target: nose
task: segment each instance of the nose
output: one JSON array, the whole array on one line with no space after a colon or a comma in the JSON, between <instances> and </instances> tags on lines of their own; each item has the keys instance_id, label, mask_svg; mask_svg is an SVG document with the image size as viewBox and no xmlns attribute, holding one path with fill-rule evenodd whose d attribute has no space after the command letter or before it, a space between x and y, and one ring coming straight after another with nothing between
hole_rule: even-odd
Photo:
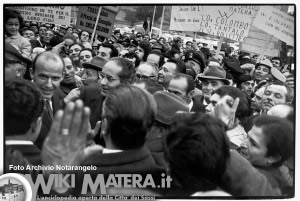
<instances>
[{"instance_id":1,"label":"nose","mask_svg":"<svg viewBox=\"0 0 300 201\"><path fill-rule=\"evenodd\" d=\"M205 109L206 113L210 113L211 112L211 108L210 105L211 104L207 105Z\"/></svg>"},{"instance_id":2,"label":"nose","mask_svg":"<svg viewBox=\"0 0 300 201\"><path fill-rule=\"evenodd\" d=\"M105 77L101 79L100 83L102 86L106 86L107 85L107 81L106 77Z\"/></svg>"},{"instance_id":3,"label":"nose","mask_svg":"<svg viewBox=\"0 0 300 201\"><path fill-rule=\"evenodd\" d=\"M46 82L46 87L52 88L51 87L53 86L52 81L51 77L50 79L49 77Z\"/></svg>"},{"instance_id":4,"label":"nose","mask_svg":"<svg viewBox=\"0 0 300 201\"><path fill-rule=\"evenodd\" d=\"M212 90L213 88L211 84L212 83L208 83L207 88L208 89Z\"/></svg>"}]
</instances>

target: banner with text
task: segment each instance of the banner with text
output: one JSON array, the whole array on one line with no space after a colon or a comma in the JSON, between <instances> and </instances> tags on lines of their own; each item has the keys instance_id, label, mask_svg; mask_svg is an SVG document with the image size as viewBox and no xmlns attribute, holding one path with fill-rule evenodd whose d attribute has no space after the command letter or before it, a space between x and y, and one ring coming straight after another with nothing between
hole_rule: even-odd
<instances>
[{"instance_id":1,"label":"banner with text","mask_svg":"<svg viewBox=\"0 0 300 201\"><path fill-rule=\"evenodd\" d=\"M79 6L79 10L77 18L76 26L80 29L88 31L91 33L93 32L97 17L98 12L100 7L96 6ZM112 34L112 31L115 20L117 13L106 9L107 8L102 8L101 11L96 30L96 34L105 37L110 38Z\"/></svg>"},{"instance_id":2,"label":"banner with text","mask_svg":"<svg viewBox=\"0 0 300 201\"><path fill-rule=\"evenodd\" d=\"M12 8L19 11L22 16L23 16L25 21L32 21L46 23L64 25L70 26L71 6L13 6L15 7L10 7Z\"/></svg>"},{"instance_id":3,"label":"banner with text","mask_svg":"<svg viewBox=\"0 0 300 201\"><path fill-rule=\"evenodd\" d=\"M261 7L253 22L253 25L262 30L287 43L289 45L295 46L294 45L294 17L287 14L273 7L269 6L264 6L262 7Z\"/></svg>"},{"instance_id":4,"label":"banner with text","mask_svg":"<svg viewBox=\"0 0 300 201\"><path fill-rule=\"evenodd\" d=\"M213 35L223 37L237 41L243 41L244 37L247 37L250 26L257 12L257 6L195 6L191 5L189 6L172 6L171 14L170 29L172 30L183 31L202 32Z\"/></svg>"}]
</instances>

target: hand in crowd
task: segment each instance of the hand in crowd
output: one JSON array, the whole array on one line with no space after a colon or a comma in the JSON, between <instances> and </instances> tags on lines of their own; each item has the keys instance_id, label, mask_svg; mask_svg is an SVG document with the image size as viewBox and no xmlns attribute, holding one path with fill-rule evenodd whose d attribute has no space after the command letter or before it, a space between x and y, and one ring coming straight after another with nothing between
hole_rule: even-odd
<instances>
[{"instance_id":1,"label":"hand in crowd","mask_svg":"<svg viewBox=\"0 0 300 201\"><path fill-rule=\"evenodd\" d=\"M74 103L72 102L67 105L64 111L58 111L55 116L52 126L46 139L43 146L42 153L42 160L44 165L80 165L85 158L84 153L85 155L84 149L86 145L87 135L89 128L89 123L90 111L88 107L84 107L82 100L78 100Z\"/></svg>"},{"instance_id":2,"label":"hand in crowd","mask_svg":"<svg viewBox=\"0 0 300 201\"><path fill-rule=\"evenodd\" d=\"M221 120L226 124L228 129L234 127L235 121L235 115L239 102L239 98L236 98L235 100L231 97L227 95L223 96L225 97L222 97L220 101L219 101L214 109L215 117L216 117Z\"/></svg>"},{"instance_id":3,"label":"hand in crowd","mask_svg":"<svg viewBox=\"0 0 300 201\"><path fill-rule=\"evenodd\" d=\"M62 42L52 48L52 51L56 53L57 54L59 54L61 50L65 43L66 42Z\"/></svg>"},{"instance_id":4,"label":"hand in crowd","mask_svg":"<svg viewBox=\"0 0 300 201\"><path fill-rule=\"evenodd\" d=\"M77 75L76 74L74 78L77 88L79 88L83 86L83 84L81 80L81 77Z\"/></svg>"},{"instance_id":5,"label":"hand in crowd","mask_svg":"<svg viewBox=\"0 0 300 201\"><path fill-rule=\"evenodd\" d=\"M101 125L101 121L98 121L96 124L95 128L93 129L91 129L91 125L89 123L89 131L87 137L87 146L93 145L94 143L93 138L96 136L100 129Z\"/></svg>"},{"instance_id":6,"label":"hand in crowd","mask_svg":"<svg viewBox=\"0 0 300 201\"><path fill-rule=\"evenodd\" d=\"M70 102L74 101L79 98L80 94L80 92L79 88L75 88L71 90L68 95L64 98L64 102L67 104Z\"/></svg>"}]
</instances>

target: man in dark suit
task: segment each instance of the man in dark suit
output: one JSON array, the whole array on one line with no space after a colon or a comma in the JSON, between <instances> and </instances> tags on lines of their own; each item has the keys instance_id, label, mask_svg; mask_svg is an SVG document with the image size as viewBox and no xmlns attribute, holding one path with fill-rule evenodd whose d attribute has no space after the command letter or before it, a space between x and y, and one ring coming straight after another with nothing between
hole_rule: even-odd
<instances>
[{"instance_id":1,"label":"man in dark suit","mask_svg":"<svg viewBox=\"0 0 300 201\"><path fill-rule=\"evenodd\" d=\"M152 21L151 23L150 17L147 17L144 22L143 25L144 31L145 29L145 34L148 34L149 35L151 31Z\"/></svg>"},{"instance_id":2,"label":"man in dark suit","mask_svg":"<svg viewBox=\"0 0 300 201\"><path fill-rule=\"evenodd\" d=\"M35 141L40 131L42 122L42 115L44 107L44 102L43 98L32 82L26 80L17 79L5 83L4 104L4 128L5 142L6 150L10 149L15 150L19 150L23 154L24 158L34 165L41 165L40 151L34 144ZM6 163L7 166L11 165Z\"/></svg>"},{"instance_id":3,"label":"man in dark suit","mask_svg":"<svg viewBox=\"0 0 300 201\"><path fill-rule=\"evenodd\" d=\"M155 102L154 98L139 88L131 85L122 84L117 86L108 93L104 102L102 119L101 134L105 141L106 147L86 156L87 149L83 150L86 146L86 138L81 134L86 132L89 115L89 111L83 107L82 101L78 100L74 103L69 103L75 107L66 106L64 115L56 118L53 122L57 125L52 128L47 139L46 139L43 151L43 160L47 166L56 163L63 165L76 165L89 166L93 165L97 168L81 173L98 176L98 174L124 174L128 173L143 174L150 174L154 177L156 173L160 175L163 169L156 164L150 152L145 146L145 142L147 131L152 125L156 110L150 103ZM82 182L76 179L79 189ZM70 125L66 128L61 128L63 125ZM79 177L81 176L80 172L76 172Z\"/></svg>"},{"instance_id":4,"label":"man in dark suit","mask_svg":"<svg viewBox=\"0 0 300 201\"><path fill-rule=\"evenodd\" d=\"M199 96L194 96L195 84L193 79L192 76L180 73L174 76L170 82L167 90L172 93L182 98L189 106L189 111L197 112L201 112L205 113L205 107L202 103Z\"/></svg>"},{"instance_id":5,"label":"man in dark suit","mask_svg":"<svg viewBox=\"0 0 300 201\"><path fill-rule=\"evenodd\" d=\"M60 84L63 79L64 75L64 63L61 57L53 52L47 51L37 56L33 62L32 70L30 71L31 77L36 86L41 93L44 99L45 103L45 109L42 118L42 126L41 131L35 144L41 149L44 141L52 124L53 117L56 112L63 107L63 103L59 98L59 93L55 92L59 89Z\"/></svg>"}]
</instances>

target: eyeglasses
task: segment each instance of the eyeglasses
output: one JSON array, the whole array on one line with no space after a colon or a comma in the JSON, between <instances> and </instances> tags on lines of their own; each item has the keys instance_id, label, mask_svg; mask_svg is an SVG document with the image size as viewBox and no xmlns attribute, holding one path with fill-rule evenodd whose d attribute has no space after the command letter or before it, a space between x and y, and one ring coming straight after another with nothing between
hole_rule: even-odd
<instances>
[{"instance_id":1,"label":"eyeglasses","mask_svg":"<svg viewBox=\"0 0 300 201\"><path fill-rule=\"evenodd\" d=\"M40 31L47 31L47 28L40 28L39 32Z\"/></svg>"},{"instance_id":2,"label":"eyeglasses","mask_svg":"<svg viewBox=\"0 0 300 201\"><path fill-rule=\"evenodd\" d=\"M138 79L152 79L156 77L154 76L148 76L139 74L135 74L135 78Z\"/></svg>"},{"instance_id":3,"label":"eyeglasses","mask_svg":"<svg viewBox=\"0 0 300 201\"><path fill-rule=\"evenodd\" d=\"M100 79L106 79L108 83L110 83L116 80L120 80L121 79L114 78L110 76L103 74L105 73L99 72L98 74Z\"/></svg>"}]
</instances>

